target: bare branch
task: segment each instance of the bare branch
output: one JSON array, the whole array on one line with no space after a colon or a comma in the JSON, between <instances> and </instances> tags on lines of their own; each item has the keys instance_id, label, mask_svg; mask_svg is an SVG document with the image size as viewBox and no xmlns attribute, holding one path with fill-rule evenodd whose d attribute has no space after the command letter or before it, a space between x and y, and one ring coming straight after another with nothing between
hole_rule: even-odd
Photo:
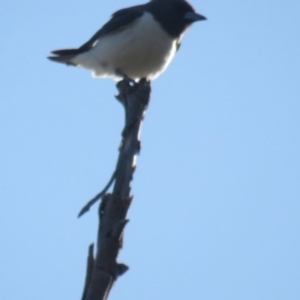
<instances>
[{"instance_id":1,"label":"bare branch","mask_svg":"<svg viewBox=\"0 0 300 300\"><path fill-rule=\"evenodd\" d=\"M82 300L84 300L88 289L91 281L92 276L95 263L94 257L93 252L94 254L94 244L92 244L89 246L87 264L86 277L84 289L82 297Z\"/></svg>"},{"instance_id":2,"label":"bare branch","mask_svg":"<svg viewBox=\"0 0 300 300\"><path fill-rule=\"evenodd\" d=\"M103 197L99 207L99 224L97 242L97 252L95 260L90 252L89 257L93 257L89 261L92 266L87 268L86 282L82 300L103 300L107 299L110 289L117 278L128 270L128 265L117 263L117 257L123 243L123 231L128 221L126 215L132 200L130 193L130 183L132 179L136 164L136 157L140 150L139 132L144 115L149 101L150 93L150 83L143 79L137 84L123 80L116 85L119 91L117 98L123 105L125 109L125 126L122 134L123 138L119 150L119 156L114 174L106 187L114 181L114 186L111 194L104 194L109 187L99 197L100 193L86 205L82 210L80 215L86 211L98 198Z\"/></svg>"},{"instance_id":3,"label":"bare branch","mask_svg":"<svg viewBox=\"0 0 300 300\"><path fill-rule=\"evenodd\" d=\"M78 219L80 217L90 209L93 204L94 204L103 197L104 194L106 193L113 183L115 178L115 174L116 172L114 171L109 181L102 191L100 192L85 205L81 210L78 215Z\"/></svg>"}]
</instances>

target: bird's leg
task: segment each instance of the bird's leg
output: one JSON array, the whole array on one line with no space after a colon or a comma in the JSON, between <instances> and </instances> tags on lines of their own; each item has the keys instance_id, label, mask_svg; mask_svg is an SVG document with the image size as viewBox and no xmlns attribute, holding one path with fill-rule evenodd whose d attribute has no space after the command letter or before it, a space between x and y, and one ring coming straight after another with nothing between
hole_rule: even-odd
<instances>
[{"instance_id":1,"label":"bird's leg","mask_svg":"<svg viewBox=\"0 0 300 300\"><path fill-rule=\"evenodd\" d=\"M152 85L151 84L151 81L149 79L145 78L141 78L138 82L139 85L148 86Z\"/></svg>"},{"instance_id":2,"label":"bird's leg","mask_svg":"<svg viewBox=\"0 0 300 300\"><path fill-rule=\"evenodd\" d=\"M116 72L115 70L116 75L121 77L123 78L122 81L126 81L130 86L133 86L137 83L127 75L120 69L116 69Z\"/></svg>"}]
</instances>

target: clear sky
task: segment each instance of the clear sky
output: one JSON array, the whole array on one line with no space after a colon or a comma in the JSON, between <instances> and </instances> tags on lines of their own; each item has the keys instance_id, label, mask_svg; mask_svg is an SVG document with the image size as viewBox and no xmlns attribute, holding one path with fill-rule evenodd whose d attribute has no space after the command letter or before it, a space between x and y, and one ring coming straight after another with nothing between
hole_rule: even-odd
<instances>
[{"instance_id":1,"label":"clear sky","mask_svg":"<svg viewBox=\"0 0 300 300\"><path fill-rule=\"evenodd\" d=\"M129 264L130 270L116 282L109 299L177 300L181 299L202 300L300 300L300 117L300 0L207 1L193 0L197 12L207 15L208 21L196 23L186 34L180 49L168 70L153 82L153 93L142 131L142 150L132 186L134 198L129 214L130 221L125 232L125 242L118 261ZM1 195L0 299L45 300L80 299L83 287L88 246L95 241L97 228L97 207L79 219L75 218L79 209L105 185L115 165L123 122L123 110L113 96L117 93L114 81L107 79L93 79L88 71L52 63L46 59L50 50L81 45L104 24L116 9L141 3L136 0L88 0L82 1L31 0L27 1L5 1L1 2L0 141L1 160L0 173Z\"/></svg>"}]
</instances>

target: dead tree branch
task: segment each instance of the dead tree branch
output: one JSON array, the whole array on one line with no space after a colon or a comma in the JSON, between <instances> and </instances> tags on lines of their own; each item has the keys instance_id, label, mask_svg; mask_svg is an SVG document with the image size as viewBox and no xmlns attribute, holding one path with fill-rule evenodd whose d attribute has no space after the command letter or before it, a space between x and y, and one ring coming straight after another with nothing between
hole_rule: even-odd
<instances>
[{"instance_id":1,"label":"dead tree branch","mask_svg":"<svg viewBox=\"0 0 300 300\"><path fill-rule=\"evenodd\" d=\"M125 126L122 133L122 141L119 150L119 155L115 171L111 179L101 195L99 194L90 201L81 211L80 215L87 211L91 205L101 197L102 197L99 209L99 224L97 242L97 251L95 259L93 256L93 246L90 246L87 267L86 281L82 297L82 300L103 300L107 299L110 289L117 278L128 270L128 267L124 264L117 262L117 257L123 241L123 231L128 221L126 217L132 198L130 194L130 185L135 169L136 157L140 150L139 134L143 118L149 101L150 93L150 83L143 79L138 83L133 84L127 80L123 80L116 85L119 91L117 98L123 105L125 109ZM109 187L114 181L114 185L112 193L106 193Z\"/></svg>"}]
</instances>

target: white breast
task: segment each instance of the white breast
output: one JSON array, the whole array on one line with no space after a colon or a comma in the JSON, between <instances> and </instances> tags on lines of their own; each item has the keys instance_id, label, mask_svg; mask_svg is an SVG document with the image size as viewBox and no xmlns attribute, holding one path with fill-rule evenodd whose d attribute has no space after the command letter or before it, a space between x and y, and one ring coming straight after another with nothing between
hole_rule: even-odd
<instances>
[{"instance_id":1,"label":"white breast","mask_svg":"<svg viewBox=\"0 0 300 300\"><path fill-rule=\"evenodd\" d=\"M145 13L142 17L133 22L131 25L112 33L100 38L94 47L89 51L79 55L72 59L74 63L84 68L92 70L95 77L116 77L115 70L120 70L132 79L137 79L144 78L153 79L164 71L174 56L176 49L176 40L167 34L154 19L150 13Z\"/></svg>"}]
</instances>

